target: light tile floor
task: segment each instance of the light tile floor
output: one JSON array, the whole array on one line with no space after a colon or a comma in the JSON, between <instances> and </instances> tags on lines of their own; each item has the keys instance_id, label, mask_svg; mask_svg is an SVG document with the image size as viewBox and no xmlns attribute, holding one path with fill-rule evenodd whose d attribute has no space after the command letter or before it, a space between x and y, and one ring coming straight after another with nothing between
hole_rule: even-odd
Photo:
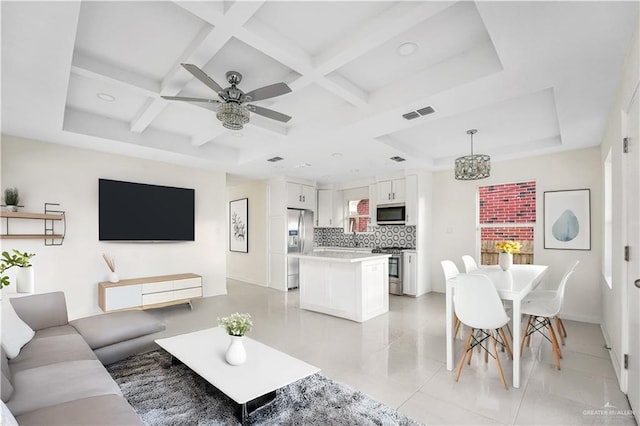
<instances>
[{"instance_id":1,"label":"light tile floor","mask_svg":"<svg viewBox=\"0 0 640 426\"><path fill-rule=\"evenodd\" d=\"M600 424L637 425L631 415L602 415L598 413L630 409L625 395L620 391L599 325L564 321L569 336L563 348L562 371L555 370L550 344L539 336L534 339L530 348L525 347L522 363L522 388L505 390L502 386L493 360L486 364L481 356L474 356L471 366L465 366L459 382L455 382L453 372L445 370L444 295L434 292L418 298L390 296L390 312L361 324L351 321L299 309L297 290L285 293L236 281L228 280L228 295L205 298L193 302L193 311L185 305L150 311L166 321L167 328L162 337L217 326L217 318L236 312L250 312L255 325L249 336L319 367L325 375L359 390L423 423L430 425L473 425L496 424L513 425L595 425ZM505 354L501 359L508 383L512 382L511 363ZM456 343L458 360L462 341Z\"/></svg>"}]
</instances>

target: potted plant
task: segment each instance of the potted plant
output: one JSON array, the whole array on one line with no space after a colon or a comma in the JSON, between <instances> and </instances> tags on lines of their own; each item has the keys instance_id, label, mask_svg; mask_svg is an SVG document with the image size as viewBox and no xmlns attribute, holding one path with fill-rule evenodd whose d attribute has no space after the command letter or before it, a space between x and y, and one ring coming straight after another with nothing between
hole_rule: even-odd
<instances>
[{"instance_id":1,"label":"potted plant","mask_svg":"<svg viewBox=\"0 0 640 426\"><path fill-rule=\"evenodd\" d=\"M219 323L231 337L231 342L226 353L225 358L228 363L235 366L243 364L246 360L247 356L243 343L243 337L253 326L250 315L248 313L240 314L236 312L228 317L218 318Z\"/></svg>"},{"instance_id":2,"label":"potted plant","mask_svg":"<svg viewBox=\"0 0 640 426\"><path fill-rule=\"evenodd\" d=\"M10 211L15 212L17 211L19 202L19 193L17 188L6 188L4 192L5 204L9 209Z\"/></svg>"},{"instance_id":3,"label":"potted plant","mask_svg":"<svg viewBox=\"0 0 640 426\"><path fill-rule=\"evenodd\" d=\"M13 255L6 251L2 252L0 260L0 289L10 285L9 277L5 275L5 271L15 266L19 267L21 272L17 278L17 292L29 292L33 291L33 270L30 260L35 254L33 253L21 252L13 248Z\"/></svg>"}]
</instances>

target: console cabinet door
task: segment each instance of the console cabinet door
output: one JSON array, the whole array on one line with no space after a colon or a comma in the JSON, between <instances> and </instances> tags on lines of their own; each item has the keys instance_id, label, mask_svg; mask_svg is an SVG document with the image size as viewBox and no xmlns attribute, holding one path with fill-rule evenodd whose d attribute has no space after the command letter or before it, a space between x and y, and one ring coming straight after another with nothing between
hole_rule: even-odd
<instances>
[{"instance_id":1,"label":"console cabinet door","mask_svg":"<svg viewBox=\"0 0 640 426\"><path fill-rule=\"evenodd\" d=\"M142 284L137 285L130 285L105 288L106 293L105 297L106 311L125 309L139 307L142 305Z\"/></svg>"}]
</instances>

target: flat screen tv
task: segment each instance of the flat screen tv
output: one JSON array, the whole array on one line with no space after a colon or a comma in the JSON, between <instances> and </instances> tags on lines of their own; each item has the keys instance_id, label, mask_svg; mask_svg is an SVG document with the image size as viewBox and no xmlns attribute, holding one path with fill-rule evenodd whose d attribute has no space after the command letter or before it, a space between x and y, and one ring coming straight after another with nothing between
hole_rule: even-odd
<instances>
[{"instance_id":1,"label":"flat screen tv","mask_svg":"<svg viewBox=\"0 0 640 426\"><path fill-rule=\"evenodd\" d=\"M99 179L99 241L195 241L195 216L194 211L195 193L194 189L179 188L103 179Z\"/></svg>"}]
</instances>

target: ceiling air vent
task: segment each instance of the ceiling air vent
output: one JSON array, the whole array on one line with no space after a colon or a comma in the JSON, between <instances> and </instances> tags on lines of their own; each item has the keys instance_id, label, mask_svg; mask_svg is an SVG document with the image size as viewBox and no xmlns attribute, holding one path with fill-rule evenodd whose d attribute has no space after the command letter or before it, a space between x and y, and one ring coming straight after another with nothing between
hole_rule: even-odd
<instances>
[{"instance_id":1,"label":"ceiling air vent","mask_svg":"<svg viewBox=\"0 0 640 426\"><path fill-rule=\"evenodd\" d=\"M414 112L410 112L402 115L405 119L410 120L420 117L420 116L418 113Z\"/></svg>"},{"instance_id":2,"label":"ceiling air vent","mask_svg":"<svg viewBox=\"0 0 640 426\"><path fill-rule=\"evenodd\" d=\"M269 162L273 162L273 163L283 160L283 158L278 156L274 156L276 157L273 157L267 160Z\"/></svg>"},{"instance_id":3,"label":"ceiling air vent","mask_svg":"<svg viewBox=\"0 0 640 426\"><path fill-rule=\"evenodd\" d=\"M390 159L396 162L400 162L407 161L403 158L398 156L393 156L395 157L391 157Z\"/></svg>"},{"instance_id":4,"label":"ceiling air vent","mask_svg":"<svg viewBox=\"0 0 640 426\"><path fill-rule=\"evenodd\" d=\"M418 113L422 116L424 116L432 113L436 111L431 107L429 106L417 110Z\"/></svg>"},{"instance_id":5,"label":"ceiling air vent","mask_svg":"<svg viewBox=\"0 0 640 426\"><path fill-rule=\"evenodd\" d=\"M435 112L435 111L432 107L428 106L415 111L411 111L402 115L405 119L410 120L424 116Z\"/></svg>"}]
</instances>

